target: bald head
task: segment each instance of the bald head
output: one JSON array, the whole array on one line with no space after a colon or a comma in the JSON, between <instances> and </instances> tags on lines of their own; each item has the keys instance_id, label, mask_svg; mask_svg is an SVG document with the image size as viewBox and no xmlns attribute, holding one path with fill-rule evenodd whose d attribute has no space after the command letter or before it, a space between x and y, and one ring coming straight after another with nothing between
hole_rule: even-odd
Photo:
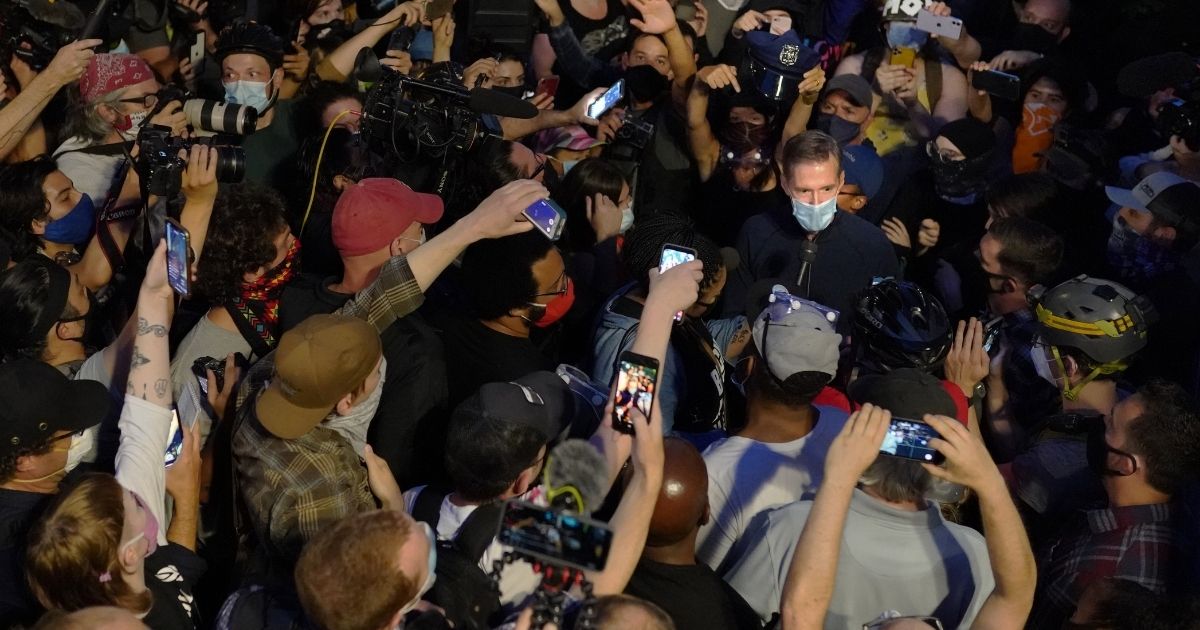
<instances>
[{"instance_id":1,"label":"bald head","mask_svg":"<svg viewBox=\"0 0 1200 630\"><path fill-rule=\"evenodd\" d=\"M596 603L595 627L602 630L675 630L675 626L671 618L657 605L628 595L618 594L600 597Z\"/></svg>"},{"instance_id":2,"label":"bald head","mask_svg":"<svg viewBox=\"0 0 1200 630\"><path fill-rule=\"evenodd\" d=\"M699 452L688 442L675 436L664 439L664 458L663 482L651 521L647 543L651 547L671 545L677 543L699 528L708 519L707 473L705 463Z\"/></svg>"}]
</instances>

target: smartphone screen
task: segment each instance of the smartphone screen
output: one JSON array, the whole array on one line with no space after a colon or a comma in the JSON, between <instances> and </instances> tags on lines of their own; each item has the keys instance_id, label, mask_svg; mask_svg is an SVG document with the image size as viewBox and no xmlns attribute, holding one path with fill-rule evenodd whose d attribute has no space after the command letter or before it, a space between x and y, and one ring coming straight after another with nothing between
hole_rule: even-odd
<instances>
[{"instance_id":1,"label":"smartphone screen","mask_svg":"<svg viewBox=\"0 0 1200 630\"><path fill-rule=\"evenodd\" d=\"M524 554L553 563L593 571L604 570L612 543L613 533L605 524L572 513L562 512L523 501L511 500L506 503L497 537L500 543L511 547Z\"/></svg>"},{"instance_id":2,"label":"smartphone screen","mask_svg":"<svg viewBox=\"0 0 1200 630\"><path fill-rule=\"evenodd\" d=\"M992 355L994 349L998 349L996 343L1001 331L1001 325L1004 318L998 317L984 324L984 339L982 345L984 351Z\"/></svg>"},{"instance_id":3,"label":"smartphone screen","mask_svg":"<svg viewBox=\"0 0 1200 630\"><path fill-rule=\"evenodd\" d=\"M540 79L534 94L546 94L551 97L555 96L561 79L556 75L550 75Z\"/></svg>"},{"instance_id":4,"label":"smartphone screen","mask_svg":"<svg viewBox=\"0 0 1200 630\"><path fill-rule=\"evenodd\" d=\"M167 245L167 269L168 281L171 286L180 296L187 297L190 293L190 279L188 262L190 246L190 239L187 230L173 220L167 219L165 226Z\"/></svg>"},{"instance_id":5,"label":"smartphone screen","mask_svg":"<svg viewBox=\"0 0 1200 630\"><path fill-rule=\"evenodd\" d=\"M172 466L178 458L181 452L183 444L183 435L178 412L172 409L172 418L169 431L170 438L164 456L164 462L165 466Z\"/></svg>"},{"instance_id":6,"label":"smartphone screen","mask_svg":"<svg viewBox=\"0 0 1200 630\"><path fill-rule=\"evenodd\" d=\"M624 79L620 79L602 95L587 106L587 113L588 118L597 119L617 104L624 96Z\"/></svg>"},{"instance_id":7,"label":"smartphone screen","mask_svg":"<svg viewBox=\"0 0 1200 630\"><path fill-rule=\"evenodd\" d=\"M665 244L660 255L659 274L663 273L673 267L696 259L696 253L694 249L670 244ZM682 321L683 311L678 311L674 318L676 322Z\"/></svg>"},{"instance_id":8,"label":"smartphone screen","mask_svg":"<svg viewBox=\"0 0 1200 630\"><path fill-rule=\"evenodd\" d=\"M972 87L978 90L982 90L1000 98L1016 101L1020 96L1020 80L1018 76L993 70L986 71L977 71L972 73Z\"/></svg>"},{"instance_id":9,"label":"smartphone screen","mask_svg":"<svg viewBox=\"0 0 1200 630\"><path fill-rule=\"evenodd\" d=\"M939 437L938 433L930 426L920 421L893 417L879 452L889 455L918 461L939 464L944 460L944 456L929 445L929 440Z\"/></svg>"},{"instance_id":10,"label":"smartphone screen","mask_svg":"<svg viewBox=\"0 0 1200 630\"><path fill-rule=\"evenodd\" d=\"M560 237L565 224L565 211L553 201L549 199L543 199L532 204L522 213L530 222L550 240L555 241Z\"/></svg>"},{"instance_id":11,"label":"smartphone screen","mask_svg":"<svg viewBox=\"0 0 1200 630\"><path fill-rule=\"evenodd\" d=\"M616 430L631 434L635 430L629 417L634 404L649 419L656 391L658 364L656 360L629 352L624 352L619 359L614 399L613 425Z\"/></svg>"}]
</instances>

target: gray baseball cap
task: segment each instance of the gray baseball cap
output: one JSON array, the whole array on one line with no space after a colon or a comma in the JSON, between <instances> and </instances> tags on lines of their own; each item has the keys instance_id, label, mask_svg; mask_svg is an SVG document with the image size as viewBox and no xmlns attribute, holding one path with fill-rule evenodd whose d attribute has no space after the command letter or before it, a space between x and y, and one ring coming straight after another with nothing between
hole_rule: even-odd
<instances>
[{"instance_id":1,"label":"gray baseball cap","mask_svg":"<svg viewBox=\"0 0 1200 630\"><path fill-rule=\"evenodd\" d=\"M819 372L833 376L837 370L841 336L835 332L835 325L826 314L797 299L789 309L766 308L755 320L752 329L752 336L759 355L763 357L771 374L781 381L801 372Z\"/></svg>"},{"instance_id":2,"label":"gray baseball cap","mask_svg":"<svg viewBox=\"0 0 1200 630\"><path fill-rule=\"evenodd\" d=\"M862 77L856 74L843 74L832 77L825 85L824 94L828 95L831 91L840 90L846 92L854 103L860 106L871 107L873 102L872 89L869 83Z\"/></svg>"},{"instance_id":3,"label":"gray baseball cap","mask_svg":"<svg viewBox=\"0 0 1200 630\"><path fill-rule=\"evenodd\" d=\"M1124 189L1110 186L1106 187L1106 194L1112 203L1137 211L1150 213L1175 226L1200 212L1200 186L1193 182L1168 171L1161 171L1151 174L1140 181L1131 189Z\"/></svg>"}]
</instances>

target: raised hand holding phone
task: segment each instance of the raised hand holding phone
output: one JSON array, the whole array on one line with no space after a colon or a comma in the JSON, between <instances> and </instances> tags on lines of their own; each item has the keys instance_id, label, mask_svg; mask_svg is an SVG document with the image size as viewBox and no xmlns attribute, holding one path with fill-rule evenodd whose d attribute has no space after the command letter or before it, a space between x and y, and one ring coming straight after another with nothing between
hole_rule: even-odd
<instances>
[{"instance_id":1,"label":"raised hand holding phone","mask_svg":"<svg viewBox=\"0 0 1200 630\"><path fill-rule=\"evenodd\" d=\"M664 244L660 256L659 272L664 273L668 270L681 264L696 260L697 256L695 249L671 244ZM681 310L675 314L675 321L678 322L682 321L683 311Z\"/></svg>"},{"instance_id":2,"label":"raised hand holding phone","mask_svg":"<svg viewBox=\"0 0 1200 630\"><path fill-rule=\"evenodd\" d=\"M165 234L167 245L167 258L166 262L168 283L176 293L185 298L190 295L190 267L189 263L190 245L190 239L188 231L176 220L167 217L165 227Z\"/></svg>"},{"instance_id":3,"label":"raised hand holding phone","mask_svg":"<svg viewBox=\"0 0 1200 630\"><path fill-rule=\"evenodd\" d=\"M613 410L612 425L615 430L632 435L635 429L632 425L632 410L636 407L648 420L652 410L658 384L659 362L653 358L626 351L619 358L613 396Z\"/></svg>"}]
</instances>

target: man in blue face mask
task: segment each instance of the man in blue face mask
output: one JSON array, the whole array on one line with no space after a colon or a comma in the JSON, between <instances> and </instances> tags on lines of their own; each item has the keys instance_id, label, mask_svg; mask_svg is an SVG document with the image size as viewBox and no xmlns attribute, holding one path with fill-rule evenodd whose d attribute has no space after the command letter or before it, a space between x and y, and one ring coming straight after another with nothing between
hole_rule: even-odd
<instances>
[{"instance_id":1,"label":"man in blue face mask","mask_svg":"<svg viewBox=\"0 0 1200 630\"><path fill-rule=\"evenodd\" d=\"M246 154L246 181L270 185L280 190L288 189L290 172L284 166L299 149L299 140L293 126L294 100L280 100L279 91L285 76L282 66L284 47L283 41L268 26L252 23L239 23L222 31L217 41L215 57L220 61L226 103L247 106L255 109L258 115L256 130L241 142Z\"/></svg>"},{"instance_id":2,"label":"man in blue face mask","mask_svg":"<svg viewBox=\"0 0 1200 630\"><path fill-rule=\"evenodd\" d=\"M897 260L888 240L877 227L851 214L837 211L837 198L845 180L841 162L841 151L835 139L822 131L807 131L792 138L784 147L781 159L782 187L790 200L790 206L765 212L747 220L738 239L738 250L743 263L731 276L725 293L725 313L743 313L750 286L764 279L798 286L799 296L816 301L844 313L850 312L854 296L878 277L896 276L899 272ZM839 321L839 332L845 332L849 317Z\"/></svg>"}]
</instances>

